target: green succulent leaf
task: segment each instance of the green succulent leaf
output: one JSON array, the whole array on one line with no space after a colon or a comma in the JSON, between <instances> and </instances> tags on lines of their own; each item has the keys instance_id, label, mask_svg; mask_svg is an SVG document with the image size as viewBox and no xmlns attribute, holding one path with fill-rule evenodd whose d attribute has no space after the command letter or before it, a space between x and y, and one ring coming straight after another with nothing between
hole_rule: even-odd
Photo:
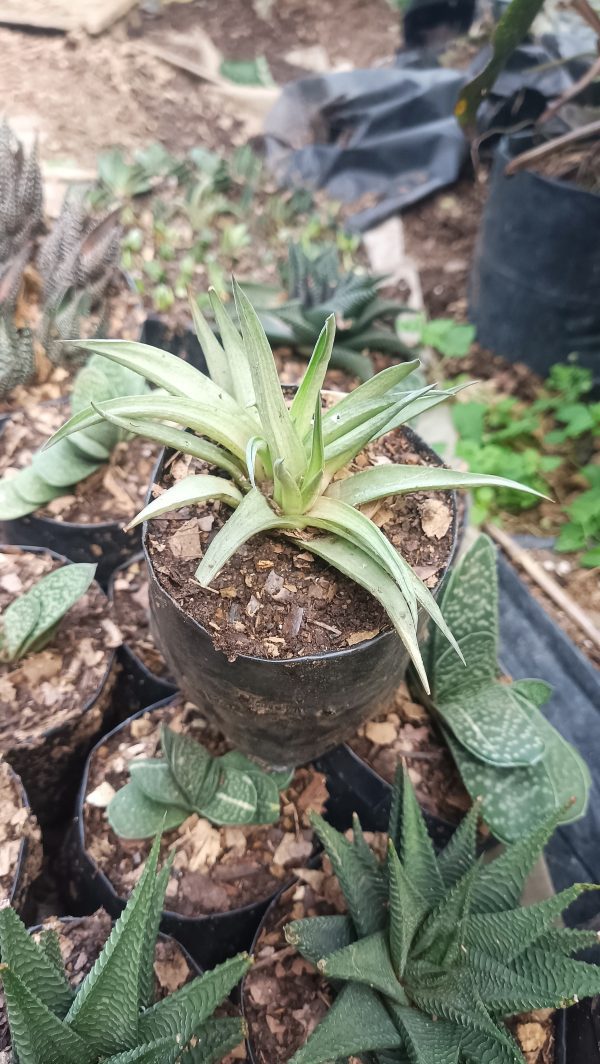
<instances>
[{"instance_id":1,"label":"green succulent leaf","mask_svg":"<svg viewBox=\"0 0 600 1064\"><path fill-rule=\"evenodd\" d=\"M382 931L360 939L320 960L317 965L320 971L329 978L346 982L358 982L380 992L389 1000L402 1004L408 1004L406 996L392 966L386 933Z\"/></svg>"},{"instance_id":2,"label":"green succulent leaf","mask_svg":"<svg viewBox=\"0 0 600 1064\"><path fill-rule=\"evenodd\" d=\"M145 521L185 506L190 506L212 500L222 500L228 505L234 507L242 501L243 496L233 483L223 478L204 474L193 474L176 481L174 485L162 493L150 503L129 523L128 528L132 528Z\"/></svg>"},{"instance_id":3,"label":"green succulent leaf","mask_svg":"<svg viewBox=\"0 0 600 1064\"><path fill-rule=\"evenodd\" d=\"M111 800L107 812L109 824L116 835L125 839L137 839L152 838L161 830L169 831L179 826L190 813L178 806L171 806L151 800L133 782L129 782L117 792Z\"/></svg>"},{"instance_id":4,"label":"green succulent leaf","mask_svg":"<svg viewBox=\"0 0 600 1064\"><path fill-rule=\"evenodd\" d=\"M286 939L288 943L296 948L298 952L316 966L321 959L325 958L351 944L355 938L351 921L348 916L338 915L316 917L290 922L284 929Z\"/></svg>"},{"instance_id":5,"label":"green succulent leaf","mask_svg":"<svg viewBox=\"0 0 600 1064\"><path fill-rule=\"evenodd\" d=\"M319 815L311 812L310 819L314 830L319 838L332 865L348 904L348 910L353 923L359 935L369 935L381 930L385 925L386 886L383 868L366 864L353 845Z\"/></svg>"},{"instance_id":6,"label":"green succulent leaf","mask_svg":"<svg viewBox=\"0 0 600 1064\"><path fill-rule=\"evenodd\" d=\"M50 940L45 932L44 942L38 944L25 928L12 908L6 907L0 910L0 953L3 962L28 991L55 1015L62 1019L68 1011L73 998L73 992L65 976L59 949L57 959L55 945L50 945ZM48 954L51 949L53 953L52 959ZM61 963L57 967L57 960Z\"/></svg>"},{"instance_id":7,"label":"green succulent leaf","mask_svg":"<svg viewBox=\"0 0 600 1064\"><path fill-rule=\"evenodd\" d=\"M221 336L227 360L230 370L233 395L240 404L246 406L255 406L254 386L246 352L242 339L213 287L209 291L209 299Z\"/></svg>"},{"instance_id":8,"label":"green succulent leaf","mask_svg":"<svg viewBox=\"0 0 600 1064\"><path fill-rule=\"evenodd\" d=\"M94 1064L97 1059L93 1051L78 1034L63 1023L26 985L6 964L0 965L0 975L4 991L13 1048L22 1064Z\"/></svg>"},{"instance_id":9,"label":"green succulent leaf","mask_svg":"<svg viewBox=\"0 0 600 1064\"><path fill-rule=\"evenodd\" d=\"M426 490L431 491L437 490L482 487L507 487L519 490L527 490L534 494L541 494L530 488L524 488L518 483L505 478L473 473L463 472L437 467L390 465L379 465L364 470L330 484L326 494L354 506L360 506L375 500L394 495Z\"/></svg>"},{"instance_id":10,"label":"green succulent leaf","mask_svg":"<svg viewBox=\"0 0 600 1064\"><path fill-rule=\"evenodd\" d=\"M181 1064L218 1064L224 1056L237 1046L243 1039L245 1034L243 1022L239 1017L229 1017L218 1019L210 1019L195 1030L193 1038L194 1046L181 1055Z\"/></svg>"},{"instance_id":11,"label":"green succulent leaf","mask_svg":"<svg viewBox=\"0 0 600 1064\"><path fill-rule=\"evenodd\" d=\"M358 984L347 984L340 992L325 1017L312 1033L304 1046L299 1049L290 1060L289 1064L330 1064L334 1060L356 1054L393 1048L403 1048L404 1040L396 1028L383 1003L375 992L366 986Z\"/></svg>"},{"instance_id":12,"label":"green succulent leaf","mask_svg":"<svg viewBox=\"0 0 600 1064\"><path fill-rule=\"evenodd\" d=\"M12 602L0 617L0 655L10 661L14 661L42 648L50 639L57 625L71 608L86 593L94 578L96 564L76 563L62 566L43 577L28 591Z\"/></svg>"}]
</instances>

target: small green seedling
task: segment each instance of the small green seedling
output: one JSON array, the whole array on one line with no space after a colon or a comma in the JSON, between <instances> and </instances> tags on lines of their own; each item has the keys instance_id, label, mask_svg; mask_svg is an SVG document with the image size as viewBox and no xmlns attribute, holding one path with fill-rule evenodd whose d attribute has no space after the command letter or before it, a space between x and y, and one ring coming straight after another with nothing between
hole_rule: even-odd
<instances>
[{"instance_id":1,"label":"small green seedling","mask_svg":"<svg viewBox=\"0 0 600 1064\"><path fill-rule=\"evenodd\" d=\"M42 650L52 639L60 621L77 601L85 594L94 579L96 564L75 563L62 566L43 577L28 591L13 601L0 616L0 662L15 662L32 653Z\"/></svg>"},{"instance_id":2,"label":"small green seedling","mask_svg":"<svg viewBox=\"0 0 600 1064\"><path fill-rule=\"evenodd\" d=\"M62 963L59 938L53 930L44 930L36 943L11 907L0 910L0 976L4 991L14 1059L24 1064L216 1064L244 1038L244 1025L239 1017L216 1019L212 1015L252 964L247 954L241 953L207 972L160 1001L154 1003L154 959L156 940L171 865L167 864L158 872L159 839L157 839L135 890L97 960L76 991L72 990Z\"/></svg>"},{"instance_id":3,"label":"small green seedling","mask_svg":"<svg viewBox=\"0 0 600 1064\"><path fill-rule=\"evenodd\" d=\"M113 798L108 808L108 820L115 833L124 838L140 839L153 836L163 823L165 830L175 829L193 812L219 825L265 824L277 822L280 815L280 791L290 784L293 773L266 772L238 751L232 751L220 757L212 757L204 747L188 737L163 726L161 736L163 759L133 760L129 766L131 779Z\"/></svg>"},{"instance_id":4,"label":"small green seedling","mask_svg":"<svg viewBox=\"0 0 600 1064\"><path fill-rule=\"evenodd\" d=\"M585 891L599 887L579 883L544 901L525 907L518 905L526 880L560 818L553 815L495 859L485 863L476 857L478 806L473 806L445 849L436 855L407 773L398 770L390 818L387 860L383 864L369 847L355 818L352 842L313 813L312 820L346 900L348 915L317 917L293 922L284 929L288 941L338 989L334 1004L289 1064L329 1064L355 1056L382 1064L525 1064L524 1056L503 1021L505 1017L541 1008L561 1008L600 993L600 967L573 958L574 954L598 942L597 932L565 929L556 924L563 911Z\"/></svg>"}]
</instances>

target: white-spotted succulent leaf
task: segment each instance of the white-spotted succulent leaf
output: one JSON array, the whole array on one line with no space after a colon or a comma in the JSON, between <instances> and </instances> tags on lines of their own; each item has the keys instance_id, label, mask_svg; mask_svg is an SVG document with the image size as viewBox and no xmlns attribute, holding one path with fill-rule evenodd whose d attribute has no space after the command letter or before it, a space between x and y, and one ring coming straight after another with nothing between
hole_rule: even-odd
<instances>
[{"instance_id":1,"label":"white-spotted succulent leaf","mask_svg":"<svg viewBox=\"0 0 600 1064\"><path fill-rule=\"evenodd\" d=\"M538 822L558 810L564 823L584 815L590 787L589 770L579 754L546 719L540 709L551 695L551 688L541 680L528 679L510 682L501 679L498 663L498 586L495 551L489 538L481 534L447 579L439 598L443 615L463 653L467 668L459 667L458 660L441 640L439 631L432 630L424 654L431 683L431 697L423 696L438 718L451 753L472 799L481 798L482 816L498 838L509 842L532 830Z\"/></svg>"},{"instance_id":2,"label":"white-spotted succulent leaf","mask_svg":"<svg viewBox=\"0 0 600 1064\"><path fill-rule=\"evenodd\" d=\"M577 959L574 955L589 945L596 936L559 927L556 920L582 892L600 887L579 884L551 899L525 908L518 905L524 882L560 818L556 814L494 860L484 862L475 855L476 806L442 852L434 853L406 770L399 770L395 784L394 823L390 825L387 871L379 865L388 896L382 926L375 931L364 922L363 913L380 910L380 885L356 874L364 862L364 839L356 836L353 843L332 829L320 835L347 903L348 916L318 917L293 922L285 928L286 940L333 982L337 993L331 1008L289 1064L329 1064L341 1055L380 1064L524 1064L524 1056L503 1020L511 1016L537 1008L560 1008L600 992L600 967ZM435 889L425 890L424 870L431 869L433 853Z\"/></svg>"},{"instance_id":3,"label":"white-spotted succulent leaf","mask_svg":"<svg viewBox=\"0 0 600 1064\"><path fill-rule=\"evenodd\" d=\"M290 784L290 775L265 771L236 750L215 758L199 743L163 725L161 735L163 759L133 760L130 765L130 781L116 793L108 808L109 823L119 837L139 839L153 836L164 821L164 830L175 828L194 812L218 825L231 825L275 823L280 817L280 791Z\"/></svg>"},{"instance_id":4,"label":"white-spotted succulent leaf","mask_svg":"<svg viewBox=\"0 0 600 1064\"><path fill-rule=\"evenodd\" d=\"M213 334L195 303L193 307L194 319L213 379L173 355L142 344L114 341L81 341L84 347L121 367L137 372L162 390L146 396L126 394L79 409L46 445L49 455L65 442L93 432L105 421L119 429L134 432L208 461L214 468L173 485L141 511L131 525L165 512L219 498L233 512L211 541L196 571L196 579L206 587L242 545L260 533L311 534L300 544L367 589L382 605L427 688L417 637L419 610L426 610L456 650L450 630L430 592L375 523L359 507L388 496L423 490L448 490L473 485L523 487L503 478L405 465L376 466L351 475L344 469L367 445L451 397L458 389L406 388L404 382L418 362L391 366L327 409L322 409L321 388L335 345L335 315L322 316L307 371L289 408L277 376L274 358L261 322L246 295L234 282L240 332L212 290L209 296L219 324L220 342Z\"/></svg>"},{"instance_id":5,"label":"white-spotted succulent leaf","mask_svg":"<svg viewBox=\"0 0 600 1064\"><path fill-rule=\"evenodd\" d=\"M29 465L12 477L0 479L0 511L4 519L13 520L29 514L46 502L69 493L73 486L89 476L108 460L113 449L128 434L121 428L101 419L99 423L63 440L50 452L42 449L34 454ZM147 384L139 374L125 367L110 363L98 356L92 356L88 363L80 370L73 384L71 405L75 416L82 408L87 410L91 402L102 402L121 395L138 396L147 391Z\"/></svg>"},{"instance_id":6,"label":"white-spotted succulent leaf","mask_svg":"<svg viewBox=\"0 0 600 1064\"><path fill-rule=\"evenodd\" d=\"M40 579L33 587L13 601L0 616L0 660L15 661L40 650L50 641L60 621L89 588L94 578L97 565L90 563L73 563L54 570Z\"/></svg>"},{"instance_id":7,"label":"white-spotted succulent leaf","mask_svg":"<svg viewBox=\"0 0 600 1064\"><path fill-rule=\"evenodd\" d=\"M58 962L55 946L31 938L14 911L8 908L0 909L0 977L4 990L14 1057L22 1064L215 1064L244 1038L244 1028L240 1018L215 1019L211 1017L249 967L250 959L243 953L198 978L155 1005L152 1000L154 981L154 949L170 866L157 873L159 842L157 838L138 884L94 966L74 992Z\"/></svg>"}]
</instances>

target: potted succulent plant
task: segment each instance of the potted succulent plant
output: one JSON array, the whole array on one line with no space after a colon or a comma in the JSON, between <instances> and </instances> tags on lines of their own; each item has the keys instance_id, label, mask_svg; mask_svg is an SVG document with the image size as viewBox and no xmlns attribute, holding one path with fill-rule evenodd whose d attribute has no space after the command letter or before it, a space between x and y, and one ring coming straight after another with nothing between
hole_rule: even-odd
<instances>
[{"instance_id":1,"label":"potted succulent plant","mask_svg":"<svg viewBox=\"0 0 600 1064\"><path fill-rule=\"evenodd\" d=\"M305 762L340 741L389 698L410 660L428 688L416 634L426 611L457 648L432 594L402 554L440 578L451 559L455 529L454 512L440 492L460 486L509 484L506 480L440 468L435 457L403 426L416 415L448 399L450 393L431 386L407 392L399 387L417 363L391 366L324 411L320 389L334 345L335 325L332 315L322 330L304 377L288 410L263 327L245 294L235 286L241 337L214 292L210 296L224 346L216 340L197 306L191 307L211 374L210 378L168 353L139 345L98 340L85 345L140 374L169 393L97 403L73 416L49 441L49 447L104 420L162 443L185 458L162 460L156 475L158 496L130 524L161 517L146 534L145 545L150 565L150 600L156 632L173 676L190 697L211 713L238 748L276 764ZM314 627L301 622L317 595L324 607ZM257 630L256 616L272 594L280 598ZM164 515L184 508L189 520L171 525ZM279 531L282 538L254 538ZM194 552L201 564L190 567Z\"/></svg>"},{"instance_id":2,"label":"potted succulent plant","mask_svg":"<svg viewBox=\"0 0 600 1064\"><path fill-rule=\"evenodd\" d=\"M5 424L0 451L0 508L6 541L45 547L66 553L73 562L96 562L98 579L104 587L115 566L139 549L139 537L123 531L122 523L132 516L146 494L148 481L157 456L157 449L142 439L131 441L121 429L108 424L99 425L65 440L51 454L40 450L48 435L64 421L65 403L55 401L15 413ZM99 401L125 394L143 394L148 390L142 377L125 368L110 365L103 359L93 356L78 373L71 392L70 407L74 412L88 407L90 400Z\"/></svg>"},{"instance_id":3,"label":"potted succulent plant","mask_svg":"<svg viewBox=\"0 0 600 1064\"><path fill-rule=\"evenodd\" d=\"M42 847L40 831L35 817L32 812L21 780L4 760L0 760L0 855L0 905L10 904L19 912L27 911L29 889L40 872L42 864Z\"/></svg>"},{"instance_id":4,"label":"potted succulent plant","mask_svg":"<svg viewBox=\"0 0 600 1064\"><path fill-rule=\"evenodd\" d=\"M34 811L43 826L62 817L77 789L77 769L94 739L99 735L110 718L112 689L115 679L114 661L116 629L111 625L108 601L94 578L94 564L70 564L52 552L5 546L0 556L0 752L22 778Z\"/></svg>"},{"instance_id":5,"label":"potted succulent plant","mask_svg":"<svg viewBox=\"0 0 600 1064\"><path fill-rule=\"evenodd\" d=\"M77 987L72 986L64 966L61 943L71 963L73 959L68 940L81 946L81 923L61 926L62 936L53 928L43 929L35 940L9 906L0 911L1 980L5 999L3 1029L8 1025L13 1056L30 1064L174 1064L215 1064L244 1037L242 1022L238 1016L214 1018L214 1013L250 965L248 954L242 954L180 986L175 992L155 1000L155 953L159 919L171 865L167 864L158 872L158 839L135 890L94 963L93 924L76 961L88 968ZM179 957L187 967L185 955ZM96 918L96 941L99 922Z\"/></svg>"},{"instance_id":6,"label":"potted succulent plant","mask_svg":"<svg viewBox=\"0 0 600 1064\"><path fill-rule=\"evenodd\" d=\"M86 767L73 828L68 843L69 894L79 912L102 905L116 916L148 855L155 831L163 827L162 852L175 852L175 874L169 886L161 928L183 942L200 965L210 965L250 945L260 917L283 882L290 882L296 862L308 859L316 847L308 819L308 809L322 811L328 798L325 777L309 765L286 773L267 772L235 750L195 707L178 697L134 716L107 736L93 749Z\"/></svg>"},{"instance_id":7,"label":"potted succulent plant","mask_svg":"<svg viewBox=\"0 0 600 1064\"><path fill-rule=\"evenodd\" d=\"M591 773L579 754L544 717L542 707L551 695L550 686L537 678L509 682L498 662L498 584L495 549L487 536L481 534L455 567L440 591L439 605L469 665L458 671L433 630L423 651L432 692L428 695L415 677L411 677L411 691L399 690L396 702L388 707L380 719L364 724L346 746L322 759L321 766L328 774L334 796L340 792L347 799L349 786L375 797L378 804L388 801L397 763L404 756L414 773L418 773L417 792L424 807L443 808L446 819L455 818L468 796L482 799L481 817L496 838L509 843L528 833L539 818L556 813L562 823L570 823L586 814ZM413 761L407 746L414 746L416 757ZM424 758L429 771L421 774ZM463 791L457 800L456 785Z\"/></svg>"},{"instance_id":8,"label":"potted succulent plant","mask_svg":"<svg viewBox=\"0 0 600 1064\"><path fill-rule=\"evenodd\" d=\"M486 864L476 858L478 806L474 805L445 849L436 855L406 772L398 772L387 838L366 839L357 819L352 840L312 817L328 858L319 877L304 873L303 881L311 890L290 891L257 939L256 962L243 987L244 1012L249 1024L249 1051L252 1064L324 1064L334 1059L413 1060L423 1064L446 1061L456 1064L523 1064L535 1030L548 1061L564 1062L561 1052L553 1054L554 1026L548 1010L560 1010L600 991L600 967L573 957L597 941L596 932L557 928L556 919L583 891L600 888L581 883L543 901L521 907L519 903L525 881L555 827L558 817L539 822L534 831ZM279 985L279 997L270 995L264 979L266 964ZM281 996L290 994L290 971L300 977L291 1009ZM324 976L329 982L320 984L321 1000L315 1001L314 984ZM297 1023L313 1007L308 1024Z\"/></svg>"},{"instance_id":9,"label":"potted succulent plant","mask_svg":"<svg viewBox=\"0 0 600 1064\"><path fill-rule=\"evenodd\" d=\"M65 200L61 213L45 238L43 181L35 145L29 156L4 121L0 127L0 181L3 191L0 213L0 411L9 411L60 395L65 383L81 361L81 351L74 342L81 334L94 335L101 327L106 315L120 331L128 332L122 311L115 314L115 292L119 300L123 289L128 303L133 298L117 269L120 245L120 227L115 213L97 222L93 219L80 199L69 197Z\"/></svg>"}]
</instances>

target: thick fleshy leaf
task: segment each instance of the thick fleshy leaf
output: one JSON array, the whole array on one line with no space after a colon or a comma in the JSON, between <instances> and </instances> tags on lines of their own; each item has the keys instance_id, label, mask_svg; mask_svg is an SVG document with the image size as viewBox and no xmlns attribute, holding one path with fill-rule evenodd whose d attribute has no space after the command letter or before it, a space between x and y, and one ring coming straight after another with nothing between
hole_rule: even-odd
<instances>
[{"instance_id":1,"label":"thick fleshy leaf","mask_svg":"<svg viewBox=\"0 0 600 1064\"><path fill-rule=\"evenodd\" d=\"M390 819L389 834L395 846L403 866L415 887L428 903L434 905L441 901L444 895L444 887L433 845L405 765L397 768L394 785L395 799Z\"/></svg>"},{"instance_id":2,"label":"thick fleshy leaf","mask_svg":"<svg viewBox=\"0 0 600 1064\"><path fill-rule=\"evenodd\" d=\"M476 859L477 845L477 831L480 814L480 804L475 801L447 844L437 857L438 866L445 888L452 888L473 865Z\"/></svg>"},{"instance_id":3,"label":"thick fleshy leaf","mask_svg":"<svg viewBox=\"0 0 600 1064\"><path fill-rule=\"evenodd\" d=\"M156 976L154 967L156 943L165 904L165 895L176 853L173 850L156 877L152 898L149 909L146 931L141 953L139 977L139 997L140 1007L144 1009L151 1007L155 999L155 982Z\"/></svg>"},{"instance_id":4,"label":"thick fleshy leaf","mask_svg":"<svg viewBox=\"0 0 600 1064\"><path fill-rule=\"evenodd\" d=\"M371 467L341 480L334 481L327 490L327 495L340 499L356 507L388 496L419 491L450 490L461 488L490 487L506 487L537 495L541 495L529 487L506 478L489 475L456 471L449 469L419 465L385 465Z\"/></svg>"},{"instance_id":5,"label":"thick fleshy leaf","mask_svg":"<svg viewBox=\"0 0 600 1064\"><path fill-rule=\"evenodd\" d=\"M495 549L489 537L480 534L472 546L451 570L443 585L440 602L444 616L459 643L474 633L489 633L493 640L490 646L486 674L490 677L497 675L498 629L498 586ZM434 660L445 650L434 633Z\"/></svg>"},{"instance_id":6,"label":"thick fleshy leaf","mask_svg":"<svg viewBox=\"0 0 600 1064\"><path fill-rule=\"evenodd\" d=\"M465 1060L465 1064L527 1064L516 1042L511 1045L499 1044L497 1040L479 1031L465 1031L464 1031L461 1047L461 1052Z\"/></svg>"},{"instance_id":7,"label":"thick fleshy leaf","mask_svg":"<svg viewBox=\"0 0 600 1064\"><path fill-rule=\"evenodd\" d=\"M241 1017L226 1017L217 1019L210 1019L194 1032L193 1039L193 1046L181 1055L181 1064L219 1064L225 1055L235 1048L242 1040L246 1032Z\"/></svg>"},{"instance_id":8,"label":"thick fleshy leaf","mask_svg":"<svg viewBox=\"0 0 600 1064\"><path fill-rule=\"evenodd\" d=\"M179 1058L181 1049L174 1037L158 1040L112 1056L104 1064L174 1064Z\"/></svg>"},{"instance_id":9,"label":"thick fleshy leaf","mask_svg":"<svg viewBox=\"0 0 600 1064\"><path fill-rule=\"evenodd\" d=\"M399 390L399 384L411 373L421 366L420 360L416 359L408 362L398 363L385 369L354 390L349 392L324 414L324 422L327 423L342 411L354 408L368 401L375 400L387 395L394 389Z\"/></svg>"},{"instance_id":10,"label":"thick fleshy leaf","mask_svg":"<svg viewBox=\"0 0 600 1064\"><path fill-rule=\"evenodd\" d=\"M554 954L550 956L542 949L533 946L507 964L472 949L470 963L474 971L479 993L486 1007L495 1014L507 1016L540 1008L555 1008L566 1007L586 997L594 997L600 993L600 966Z\"/></svg>"},{"instance_id":11,"label":"thick fleshy leaf","mask_svg":"<svg viewBox=\"0 0 600 1064\"><path fill-rule=\"evenodd\" d=\"M208 501L219 500L224 502L233 508L242 500L243 496L233 483L223 478L206 474L192 474L177 481L145 507L126 527L130 529L145 521L186 506L192 506Z\"/></svg>"},{"instance_id":12,"label":"thick fleshy leaf","mask_svg":"<svg viewBox=\"0 0 600 1064\"><path fill-rule=\"evenodd\" d=\"M41 505L57 497L63 493L62 489L54 488L36 474L30 466L20 471L13 477L0 479L0 511L3 520L9 521L27 515L35 510Z\"/></svg>"},{"instance_id":13,"label":"thick fleshy leaf","mask_svg":"<svg viewBox=\"0 0 600 1064\"><path fill-rule=\"evenodd\" d=\"M389 935L390 950L394 968L398 978L402 978L411 945L419 925L427 911L427 902L410 878L410 870L403 868L392 840L390 838L388 849L389 915L390 920Z\"/></svg>"},{"instance_id":14,"label":"thick fleshy leaf","mask_svg":"<svg viewBox=\"0 0 600 1064\"><path fill-rule=\"evenodd\" d=\"M169 831L180 825L190 814L179 806L170 806L152 801L133 783L129 782L116 793L108 807L107 814L109 823L113 831L120 837L126 839L134 839L153 838L160 830Z\"/></svg>"},{"instance_id":15,"label":"thick fleshy leaf","mask_svg":"<svg viewBox=\"0 0 600 1064\"><path fill-rule=\"evenodd\" d=\"M292 421L284 399L271 349L260 321L250 302L238 285L234 281L234 294L246 352L254 386L255 398L263 433L267 440L272 460L283 459L292 477L300 477L305 473L306 460L302 443Z\"/></svg>"},{"instance_id":16,"label":"thick fleshy leaf","mask_svg":"<svg viewBox=\"0 0 600 1064\"><path fill-rule=\"evenodd\" d=\"M66 978L62 964L59 968L29 933L13 909L8 906L0 909L0 953L3 962L31 993L58 1018L62 1019L67 1013L73 998L73 992Z\"/></svg>"},{"instance_id":17,"label":"thick fleshy leaf","mask_svg":"<svg viewBox=\"0 0 600 1064\"><path fill-rule=\"evenodd\" d=\"M7 648L17 646L16 652L21 658L34 648L39 650L44 644L45 637L49 638L58 623L68 611L85 593L93 581L97 565L89 563L76 563L58 568L40 579L30 590L10 604L1 617L3 641ZM15 617L17 637L11 635L12 621ZM23 603L28 601L33 604L33 610ZM25 627L27 632L23 635Z\"/></svg>"},{"instance_id":18,"label":"thick fleshy leaf","mask_svg":"<svg viewBox=\"0 0 600 1064\"><path fill-rule=\"evenodd\" d=\"M285 926L284 931L287 942L294 947L307 959L316 966L320 960L343 948L351 943L355 938L351 920L348 916L340 915L331 915L304 919L291 922Z\"/></svg>"},{"instance_id":19,"label":"thick fleshy leaf","mask_svg":"<svg viewBox=\"0 0 600 1064\"><path fill-rule=\"evenodd\" d=\"M509 686L494 682L474 689L458 689L452 699L435 696L436 710L460 744L477 759L499 767L510 768L535 765L546 755L546 744L537 719L528 714L512 693ZM462 648L465 653L468 669L472 659L469 654L470 640L463 640Z\"/></svg>"},{"instance_id":20,"label":"thick fleshy leaf","mask_svg":"<svg viewBox=\"0 0 600 1064\"><path fill-rule=\"evenodd\" d=\"M166 760L175 782L188 801L191 809L198 808L200 804L208 802L214 795L218 786L220 770L217 762L204 747L183 733L176 732L164 724L161 733L161 743Z\"/></svg>"},{"instance_id":21,"label":"thick fleshy leaf","mask_svg":"<svg viewBox=\"0 0 600 1064\"><path fill-rule=\"evenodd\" d=\"M41 604L40 600L32 596L25 594L12 601L0 618L0 659L14 661L18 659L29 636L35 629L39 621L41 612Z\"/></svg>"},{"instance_id":22,"label":"thick fleshy leaf","mask_svg":"<svg viewBox=\"0 0 600 1064\"><path fill-rule=\"evenodd\" d=\"M195 332L200 345L204 354L210 377L214 384L231 396L235 395L232 371L223 347L218 341L194 297L190 296L189 304Z\"/></svg>"},{"instance_id":23,"label":"thick fleshy leaf","mask_svg":"<svg viewBox=\"0 0 600 1064\"><path fill-rule=\"evenodd\" d=\"M530 834L514 843L499 857L490 864L481 868L473 889L472 913L487 913L515 907L518 903L528 876L561 818L561 813L555 813L542 822Z\"/></svg>"},{"instance_id":24,"label":"thick fleshy leaf","mask_svg":"<svg viewBox=\"0 0 600 1064\"><path fill-rule=\"evenodd\" d=\"M245 406L251 406L255 404L254 388L246 351L241 337L238 331L218 296L214 288L209 288L209 297L212 309L219 329L229 368L233 393L239 404Z\"/></svg>"},{"instance_id":25,"label":"thick fleshy leaf","mask_svg":"<svg viewBox=\"0 0 600 1064\"><path fill-rule=\"evenodd\" d=\"M33 456L31 465L35 473L53 487L64 489L79 482L95 471L100 463L96 460L92 460L79 453L76 447L77 438L61 440L51 452L43 451L39 452Z\"/></svg>"},{"instance_id":26,"label":"thick fleshy leaf","mask_svg":"<svg viewBox=\"0 0 600 1064\"><path fill-rule=\"evenodd\" d=\"M175 805L184 810L190 811L190 803L178 786L172 773L166 761L150 759L132 760L129 767L131 781L143 792L147 798L164 805Z\"/></svg>"},{"instance_id":27,"label":"thick fleshy leaf","mask_svg":"<svg viewBox=\"0 0 600 1064\"><path fill-rule=\"evenodd\" d=\"M365 864L356 848L341 834L316 813L311 813L310 818L312 826L319 838L332 865L347 903L350 916L359 935L370 935L385 928L387 896L385 874L383 868L375 869Z\"/></svg>"},{"instance_id":28,"label":"thick fleshy leaf","mask_svg":"<svg viewBox=\"0 0 600 1064\"><path fill-rule=\"evenodd\" d=\"M381 931L360 939L320 960L318 964L319 970L326 976L331 979L364 984L381 993L387 999L404 1005L408 1004L405 992L394 971L389 951L387 932Z\"/></svg>"},{"instance_id":29,"label":"thick fleshy leaf","mask_svg":"<svg viewBox=\"0 0 600 1064\"><path fill-rule=\"evenodd\" d=\"M431 1018L416 1009L400 1005L393 1005L390 1010L394 1022L405 1037L410 1064L458 1064L463 1033L459 1027L453 1023Z\"/></svg>"},{"instance_id":30,"label":"thick fleshy leaf","mask_svg":"<svg viewBox=\"0 0 600 1064\"><path fill-rule=\"evenodd\" d=\"M236 770L225 767L221 769L218 787L212 797L206 801L199 800L198 805L199 813L214 823L224 825L246 824L256 822L256 814L258 802L257 792L252 779L249 775L245 775Z\"/></svg>"},{"instance_id":31,"label":"thick fleshy leaf","mask_svg":"<svg viewBox=\"0 0 600 1064\"><path fill-rule=\"evenodd\" d=\"M199 583L207 587L227 562L245 542L261 532L272 530L297 527L294 523L277 515L271 508L259 489L253 487L210 543L202 560L196 571L195 576Z\"/></svg>"},{"instance_id":32,"label":"thick fleshy leaf","mask_svg":"<svg viewBox=\"0 0 600 1064\"><path fill-rule=\"evenodd\" d=\"M8 965L2 964L0 968L0 977L3 985L13 1049L23 1064L95 1064L97 1057L93 1049L38 999Z\"/></svg>"},{"instance_id":33,"label":"thick fleshy leaf","mask_svg":"<svg viewBox=\"0 0 600 1064\"><path fill-rule=\"evenodd\" d=\"M290 409L290 415L300 439L304 440L310 431L315 407L321 403L320 395L330 358L335 336L335 315L330 315L325 323L316 343L306 371L292 401Z\"/></svg>"},{"instance_id":34,"label":"thick fleshy leaf","mask_svg":"<svg viewBox=\"0 0 600 1064\"><path fill-rule=\"evenodd\" d=\"M310 1036L304 1046L299 1049L290 1060L289 1064L330 1064L333 1060L363 1053L391 1048L403 1048L404 1040L396 1028L379 996L370 988L357 984L347 984L340 992L324 1018Z\"/></svg>"}]
</instances>

